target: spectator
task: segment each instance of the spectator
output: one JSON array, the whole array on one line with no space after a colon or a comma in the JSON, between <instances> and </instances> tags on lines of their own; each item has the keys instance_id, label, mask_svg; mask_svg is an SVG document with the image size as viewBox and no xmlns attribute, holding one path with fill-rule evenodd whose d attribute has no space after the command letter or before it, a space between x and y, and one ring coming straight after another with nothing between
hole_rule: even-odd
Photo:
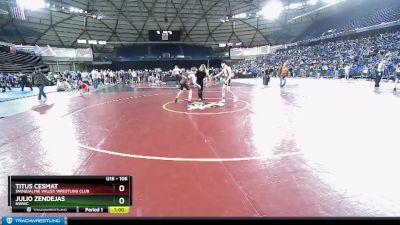
<instances>
[{"instance_id":1,"label":"spectator","mask_svg":"<svg viewBox=\"0 0 400 225\"><path fill-rule=\"evenodd\" d=\"M380 82L385 70L385 65L386 67L387 61L383 59L382 59L380 63L379 62L378 66L375 79L375 88L379 88L380 86Z\"/></svg>"},{"instance_id":2,"label":"spectator","mask_svg":"<svg viewBox=\"0 0 400 225\"><path fill-rule=\"evenodd\" d=\"M328 72L328 77L334 77L339 78L341 74L348 80L352 74L356 78L363 72L360 68L368 67L368 74L374 74L379 63L381 57L392 63L400 61L399 47L400 41L400 31L391 33L386 33L379 35L354 39L346 39L323 43L317 43L306 45L297 45L284 49L279 50L271 54L251 60L245 60L231 67L236 71L250 71L253 67L262 68L269 66L276 70L286 61L288 68L296 74L301 74L301 76L306 77L310 75L314 76L319 73L325 76L327 66L334 68L334 73ZM393 74L391 67L388 65L385 69L387 77Z\"/></svg>"},{"instance_id":3,"label":"spectator","mask_svg":"<svg viewBox=\"0 0 400 225\"><path fill-rule=\"evenodd\" d=\"M6 75L4 75L4 74L0 72L0 87L2 88L2 92L6 92L6 89L9 89L10 91L12 90L11 87L8 86L7 82Z\"/></svg>"},{"instance_id":4,"label":"spectator","mask_svg":"<svg viewBox=\"0 0 400 225\"><path fill-rule=\"evenodd\" d=\"M396 93L397 89L397 85L400 79L400 63L398 63L395 69L396 73L395 82L394 90Z\"/></svg>"},{"instance_id":5,"label":"spectator","mask_svg":"<svg viewBox=\"0 0 400 225\"><path fill-rule=\"evenodd\" d=\"M44 88L45 86L49 81L45 75L44 75L39 67L37 67L36 69L35 67L34 80L36 85L38 86L39 90L38 100L41 101L42 97L43 96L45 100L43 101L47 101L47 97L44 91Z\"/></svg>"},{"instance_id":6,"label":"spectator","mask_svg":"<svg viewBox=\"0 0 400 225\"><path fill-rule=\"evenodd\" d=\"M93 69L91 73L93 82L94 88L97 89L100 81L100 76L98 71L94 69Z\"/></svg>"},{"instance_id":7,"label":"spectator","mask_svg":"<svg viewBox=\"0 0 400 225\"><path fill-rule=\"evenodd\" d=\"M286 62L279 68L278 73L280 80L280 87L283 88L286 84L286 80L289 73L289 67L288 69L287 64Z\"/></svg>"},{"instance_id":8,"label":"spectator","mask_svg":"<svg viewBox=\"0 0 400 225\"><path fill-rule=\"evenodd\" d=\"M21 91L24 91L24 87L26 86L30 88L31 90L32 91L33 91L32 84L29 82L27 74L22 74L20 75L21 81Z\"/></svg>"}]
</instances>

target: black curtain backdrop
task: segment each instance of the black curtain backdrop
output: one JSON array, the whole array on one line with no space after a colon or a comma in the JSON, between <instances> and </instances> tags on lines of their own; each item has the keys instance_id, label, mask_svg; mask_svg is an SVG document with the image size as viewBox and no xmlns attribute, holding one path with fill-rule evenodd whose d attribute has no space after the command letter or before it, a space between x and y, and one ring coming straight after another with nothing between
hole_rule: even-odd
<instances>
[{"instance_id":1,"label":"black curtain backdrop","mask_svg":"<svg viewBox=\"0 0 400 225\"><path fill-rule=\"evenodd\" d=\"M207 65L208 61L206 60L154 60L152 61L126 61L120 62L116 61L112 62L112 65L107 65L106 67L111 69L114 70L118 70L141 69L139 70L148 69L152 69L159 68L165 71L168 70L172 70L176 64L179 68L184 68L189 69L194 66L198 68L201 64L203 64ZM221 60L210 60L210 67L219 68L221 65ZM104 66L95 66L95 68L99 68L103 67L104 70Z\"/></svg>"}]
</instances>

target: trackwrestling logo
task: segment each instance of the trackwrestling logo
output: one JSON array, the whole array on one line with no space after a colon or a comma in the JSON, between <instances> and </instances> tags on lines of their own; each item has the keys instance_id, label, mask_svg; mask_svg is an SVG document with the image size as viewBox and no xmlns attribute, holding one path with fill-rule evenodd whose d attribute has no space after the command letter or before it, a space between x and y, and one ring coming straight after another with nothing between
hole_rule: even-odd
<instances>
[{"instance_id":1,"label":"trackwrestling logo","mask_svg":"<svg viewBox=\"0 0 400 225\"><path fill-rule=\"evenodd\" d=\"M221 102L207 102L209 103L201 102L195 102L193 103L188 105L188 110L203 110L207 108L212 108L223 107L225 104Z\"/></svg>"},{"instance_id":2,"label":"trackwrestling logo","mask_svg":"<svg viewBox=\"0 0 400 225\"><path fill-rule=\"evenodd\" d=\"M3 217L2 220L2 224L15 225L21 225L19 224L28 225L45 224L60 225L64 225L65 223L65 219L62 217Z\"/></svg>"}]
</instances>

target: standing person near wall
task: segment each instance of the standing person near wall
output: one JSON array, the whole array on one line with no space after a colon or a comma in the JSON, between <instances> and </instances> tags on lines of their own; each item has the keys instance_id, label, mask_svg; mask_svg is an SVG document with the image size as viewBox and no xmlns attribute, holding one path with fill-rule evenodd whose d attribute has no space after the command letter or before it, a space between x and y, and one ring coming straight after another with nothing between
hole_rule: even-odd
<instances>
[{"instance_id":1,"label":"standing person near wall","mask_svg":"<svg viewBox=\"0 0 400 225\"><path fill-rule=\"evenodd\" d=\"M9 89L10 91L12 90L10 86L9 87L6 81L6 78L7 76L1 72L0 73L0 87L2 88L2 92L6 92L6 89Z\"/></svg>"},{"instance_id":2,"label":"standing person near wall","mask_svg":"<svg viewBox=\"0 0 400 225\"><path fill-rule=\"evenodd\" d=\"M270 80L270 76L271 70L269 67L266 67L262 72L263 88L267 88L269 84Z\"/></svg>"},{"instance_id":3,"label":"standing person near wall","mask_svg":"<svg viewBox=\"0 0 400 225\"><path fill-rule=\"evenodd\" d=\"M94 86L95 89L97 89L99 84L99 78L100 80L99 72L97 70L93 69L91 73L92 77L92 82Z\"/></svg>"},{"instance_id":4,"label":"standing person near wall","mask_svg":"<svg viewBox=\"0 0 400 225\"><path fill-rule=\"evenodd\" d=\"M46 85L49 81L45 75L44 75L39 67L36 67L35 70L35 72L33 76L34 78L35 85L37 85L39 89L39 92L38 99L40 103L42 100L42 95L44 98L44 102L47 101L47 97L44 91L44 89Z\"/></svg>"},{"instance_id":5,"label":"standing person near wall","mask_svg":"<svg viewBox=\"0 0 400 225\"><path fill-rule=\"evenodd\" d=\"M174 68L172 71L172 75L175 76L176 80L176 84L178 88L180 85L181 76L182 70L180 69L179 68L176 64Z\"/></svg>"},{"instance_id":6,"label":"standing person near wall","mask_svg":"<svg viewBox=\"0 0 400 225\"><path fill-rule=\"evenodd\" d=\"M29 82L27 74L24 73L23 75L21 72L20 76L21 82L21 91L25 91L24 90L25 87L29 87L31 90L32 91L33 91L32 84Z\"/></svg>"},{"instance_id":7,"label":"standing person near wall","mask_svg":"<svg viewBox=\"0 0 400 225\"><path fill-rule=\"evenodd\" d=\"M376 73L375 82L375 88L379 88L380 86L380 82L384 73L387 62L386 60L382 59L378 65Z\"/></svg>"},{"instance_id":8,"label":"standing person near wall","mask_svg":"<svg viewBox=\"0 0 400 225\"><path fill-rule=\"evenodd\" d=\"M100 80L99 84L101 82L104 87L105 84L105 78L107 74L107 71L106 70L102 70L100 74Z\"/></svg>"},{"instance_id":9,"label":"standing person near wall","mask_svg":"<svg viewBox=\"0 0 400 225\"><path fill-rule=\"evenodd\" d=\"M115 85L117 82L116 75L117 77L117 72L111 71L110 75L111 79L111 83Z\"/></svg>"},{"instance_id":10,"label":"standing person near wall","mask_svg":"<svg viewBox=\"0 0 400 225\"><path fill-rule=\"evenodd\" d=\"M351 66L348 64L346 64L344 68L345 76L345 78L346 80L350 79L350 74Z\"/></svg>"},{"instance_id":11,"label":"standing person near wall","mask_svg":"<svg viewBox=\"0 0 400 225\"><path fill-rule=\"evenodd\" d=\"M400 63L398 63L395 69L396 73L395 78L395 83L394 90L396 93L397 89L397 84L399 83L400 79Z\"/></svg>"},{"instance_id":12,"label":"standing person near wall","mask_svg":"<svg viewBox=\"0 0 400 225\"><path fill-rule=\"evenodd\" d=\"M133 69L131 73L132 75L133 84L136 84L134 85L138 84L138 76L137 72Z\"/></svg>"},{"instance_id":13,"label":"standing person near wall","mask_svg":"<svg viewBox=\"0 0 400 225\"><path fill-rule=\"evenodd\" d=\"M82 80L82 75L80 71L77 71L77 79L78 81ZM52 80L52 76L53 76L51 72L50 71L48 77L50 81Z\"/></svg>"},{"instance_id":14,"label":"standing person near wall","mask_svg":"<svg viewBox=\"0 0 400 225\"><path fill-rule=\"evenodd\" d=\"M280 79L280 87L282 88L286 85L286 81L287 77L289 74L289 68L287 66L287 62L286 62L279 68L278 73L278 75Z\"/></svg>"}]
</instances>

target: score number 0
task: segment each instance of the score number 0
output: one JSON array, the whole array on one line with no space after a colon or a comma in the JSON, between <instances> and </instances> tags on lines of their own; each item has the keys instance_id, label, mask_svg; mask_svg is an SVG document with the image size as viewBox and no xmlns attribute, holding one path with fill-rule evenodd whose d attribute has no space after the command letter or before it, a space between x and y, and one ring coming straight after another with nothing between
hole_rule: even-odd
<instances>
[{"instance_id":1,"label":"score number 0","mask_svg":"<svg viewBox=\"0 0 400 225\"><path fill-rule=\"evenodd\" d=\"M120 192L124 192L125 190L125 186L124 185L120 185L118 188L118 189ZM123 205L125 203L125 199L122 197L120 198L119 199L119 204Z\"/></svg>"}]
</instances>

